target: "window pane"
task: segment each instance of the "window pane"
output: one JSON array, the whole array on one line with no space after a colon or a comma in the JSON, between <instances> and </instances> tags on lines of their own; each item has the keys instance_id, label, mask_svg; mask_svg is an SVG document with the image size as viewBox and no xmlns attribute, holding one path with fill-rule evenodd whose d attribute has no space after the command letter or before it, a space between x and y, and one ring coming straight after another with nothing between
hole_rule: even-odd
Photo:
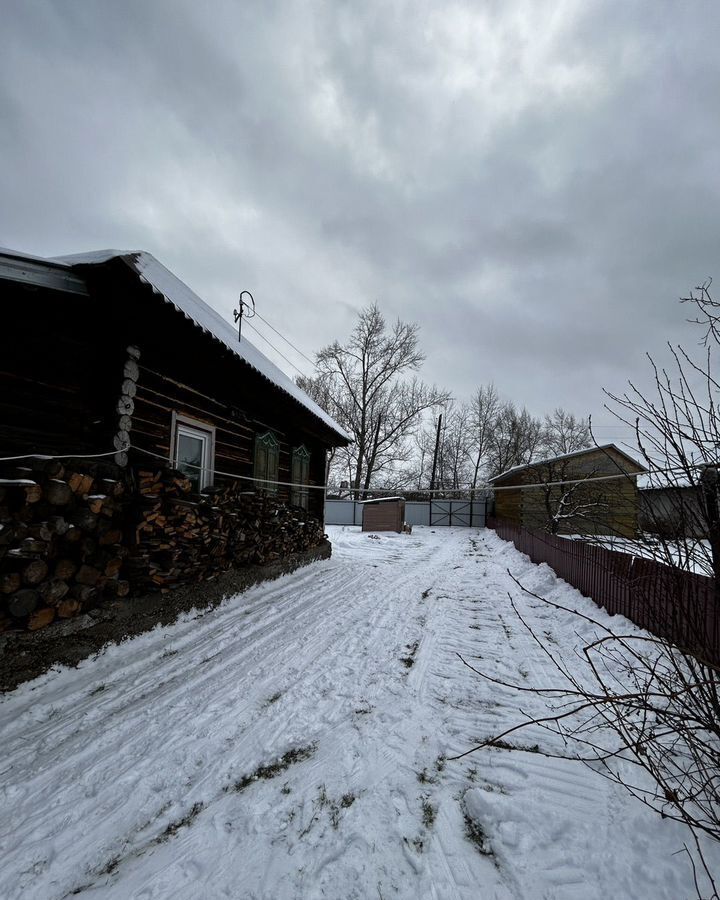
<instances>
[{"instance_id":1,"label":"window pane","mask_svg":"<svg viewBox=\"0 0 720 900\"><path fill-rule=\"evenodd\" d=\"M203 458L205 439L182 433L179 433L177 439L177 456L176 467L192 481L194 490L199 492L201 481L201 468L203 464Z\"/></svg>"}]
</instances>

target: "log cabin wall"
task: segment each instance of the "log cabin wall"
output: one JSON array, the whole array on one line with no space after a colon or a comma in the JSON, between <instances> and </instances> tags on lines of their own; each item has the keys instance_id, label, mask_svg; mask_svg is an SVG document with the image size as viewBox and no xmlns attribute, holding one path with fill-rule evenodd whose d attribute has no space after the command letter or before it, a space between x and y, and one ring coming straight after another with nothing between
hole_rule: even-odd
<instances>
[{"instance_id":1,"label":"log cabin wall","mask_svg":"<svg viewBox=\"0 0 720 900\"><path fill-rule=\"evenodd\" d=\"M2 283L2 297L11 327L0 328L0 454L87 454L112 452L119 425L118 402L124 391L129 397L127 428L134 447L126 470L104 461L8 463L13 470L0 473L13 480L0 488L0 629L16 625L34 628L78 614L105 599L152 589L166 590L210 576L233 565L270 562L323 544L323 490L309 491L309 514L288 508L289 487L271 495L235 478L253 476L256 435L270 431L280 444L278 480L291 482L292 450L302 445L310 452L309 484L324 485L326 452L337 436L321 422L136 279L124 262L115 260L106 266L85 268L89 297ZM173 412L215 427L215 468L217 489L203 497L191 496L183 478L166 466L171 454ZM132 357L132 384L127 386L128 347L138 347L137 361Z\"/></svg>"},{"instance_id":2,"label":"log cabin wall","mask_svg":"<svg viewBox=\"0 0 720 900\"><path fill-rule=\"evenodd\" d=\"M114 329L123 346L138 346L140 355L130 438L136 450L132 458L133 464L149 466L172 458L173 412L215 428L214 470L216 484L222 484L230 477L247 478L247 490L253 490L255 438L269 431L279 443L279 482L292 482L292 451L303 445L310 453L309 486L321 486L325 483L327 449L333 444L333 434L317 419L211 336L205 333L150 288L137 282L125 263L116 260L102 272L87 271L95 292L109 310L115 311ZM308 491L308 509L322 521L324 514L323 490ZM281 485L277 490L276 499L290 501L290 488Z\"/></svg>"},{"instance_id":3,"label":"log cabin wall","mask_svg":"<svg viewBox=\"0 0 720 900\"><path fill-rule=\"evenodd\" d=\"M113 449L112 438L117 425L116 403L121 387L124 349L108 328L107 317L91 298L42 288L25 287L8 282L0 282L4 326L0 330L0 457L28 453L59 454L81 454L106 452Z\"/></svg>"}]
</instances>

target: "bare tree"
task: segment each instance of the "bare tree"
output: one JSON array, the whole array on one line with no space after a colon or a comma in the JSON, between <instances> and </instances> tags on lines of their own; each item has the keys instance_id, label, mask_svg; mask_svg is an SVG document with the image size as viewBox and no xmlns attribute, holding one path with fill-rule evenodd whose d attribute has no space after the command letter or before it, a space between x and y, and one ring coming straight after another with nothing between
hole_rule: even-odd
<instances>
[{"instance_id":1,"label":"bare tree","mask_svg":"<svg viewBox=\"0 0 720 900\"><path fill-rule=\"evenodd\" d=\"M610 507L609 501L613 491L612 482L603 482L601 486L594 482L600 473L594 468L584 470L581 475L570 459L549 459L533 466L529 469L529 478L541 486L528 495L527 521L532 524L532 502L536 507L536 521L541 522L542 529L552 534L566 533L593 534L607 523L607 513Z\"/></svg>"},{"instance_id":2,"label":"bare tree","mask_svg":"<svg viewBox=\"0 0 720 900\"><path fill-rule=\"evenodd\" d=\"M644 391L631 383L623 395L609 394L608 410L633 430L638 452L647 468L649 483L667 494L662 511L663 526L651 540L637 545L636 554L650 556L666 564L656 636L612 630L601 622L527 591L534 599L593 624L597 632L579 651L585 666L582 674L571 668L544 636L533 631L511 598L515 612L562 678L555 686L512 684L475 668L487 680L546 698L550 708L546 717L525 719L504 733L491 736L483 745L494 743L533 723L562 736L571 758L583 760L662 815L687 824L692 835L690 854L698 897L719 897L717 880L702 851L701 835L720 842L720 647L717 642L720 613L720 422L718 415L719 384L712 365L720 342L720 305L712 299L707 282L682 301L695 306L695 322L704 327L702 356L695 358L679 345L668 345L672 366L665 369L648 356L654 381L652 391ZM690 574L700 569L713 578L707 583ZM628 775L628 765L649 778ZM637 602L647 602L637 585ZM675 633L674 643L660 635Z\"/></svg>"},{"instance_id":3,"label":"bare tree","mask_svg":"<svg viewBox=\"0 0 720 900\"><path fill-rule=\"evenodd\" d=\"M480 479L486 477L488 468L490 464L490 455L494 440L496 424L501 408L501 403L494 383L477 388L470 402L468 450L471 454L472 463L471 486L472 492L477 489Z\"/></svg>"},{"instance_id":4,"label":"bare tree","mask_svg":"<svg viewBox=\"0 0 720 900\"><path fill-rule=\"evenodd\" d=\"M588 421L576 418L574 414L567 412L558 406L551 415L546 415L544 419L543 451L548 457L569 454L591 446L592 440Z\"/></svg>"},{"instance_id":5,"label":"bare tree","mask_svg":"<svg viewBox=\"0 0 720 900\"><path fill-rule=\"evenodd\" d=\"M425 423L416 436L418 469L413 479L421 490L430 484L437 440L437 454L435 478L435 489L441 491L445 490L451 493L467 489L470 476L470 429L469 425L470 411L466 404L458 404L450 398L436 413L441 417L439 435L437 430L438 420L435 416Z\"/></svg>"},{"instance_id":6,"label":"bare tree","mask_svg":"<svg viewBox=\"0 0 720 900\"><path fill-rule=\"evenodd\" d=\"M488 475L494 476L516 466L530 463L536 456L542 446L543 438L543 428L541 420L532 416L526 408L519 410L510 402L502 405L496 418L489 451Z\"/></svg>"},{"instance_id":7,"label":"bare tree","mask_svg":"<svg viewBox=\"0 0 720 900\"><path fill-rule=\"evenodd\" d=\"M333 465L334 471L346 473L357 498L368 489L374 477L388 477L397 466L409 460L411 451L408 440L417 426L423 411L447 400L448 394L413 377L408 380L406 376L418 370L424 359L418 340L418 325L398 321L389 329L377 305L373 304L363 309L348 341L342 345L337 341L316 353L317 377L310 379L300 378L297 383L355 437L354 444L337 452Z\"/></svg>"},{"instance_id":8,"label":"bare tree","mask_svg":"<svg viewBox=\"0 0 720 900\"><path fill-rule=\"evenodd\" d=\"M720 385L714 373L713 365L718 346L717 304L712 300L706 283L681 302L694 304L698 315L693 321L705 326L703 356L695 360L682 346L668 344L672 369L660 367L648 353L654 381L654 395L648 395L631 383L623 396L606 392L613 404L606 406L620 421L633 429L639 453L648 469L647 481L650 486L667 492L663 524L658 521L655 557L671 566L684 568L688 571L701 570L715 578L716 589L720 592L720 530L718 470L720 466L720 422L717 403L720 398ZM695 540L699 535L706 538L706 542Z\"/></svg>"},{"instance_id":9,"label":"bare tree","mask_svg":"<svg viewBox=\"0 0 720 900\"><path fill-rule=\"evenodd\" d=\"M549 660L559 678L546 686L508 681L460 659L480 677L497 686L512 689L520 696L529 693L545 699L547 714L525 718L455 758L460 758L487 745L513 749L507 738L533 725L560 737L566 751L541 750L545 755L584 762L594 771L627 790L634 797L659 814L689 826L692 850L684 845L692 865L698 898L718 900L717 879L704 855L700 836L720 841L720 712L718 708L718 670L661 638L611 630L599 620L553 602L516 584L529 596L562 614L572 615L584 621L583 632L593 625L596 635L585 644L572 665L544 635L529 625L511 596L509 601L518 619Z\"/></svg>"}]
</instances>

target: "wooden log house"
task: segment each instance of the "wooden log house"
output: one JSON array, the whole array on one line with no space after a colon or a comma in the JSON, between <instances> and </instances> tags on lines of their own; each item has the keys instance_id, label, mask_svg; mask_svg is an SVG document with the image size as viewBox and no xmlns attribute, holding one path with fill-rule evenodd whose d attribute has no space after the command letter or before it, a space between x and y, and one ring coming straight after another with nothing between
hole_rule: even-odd
<instances>
[{"instance_id":1,"label":"wooden log house","mask_svg":"<svg viewBox=\"0 0 720 900\"><path fill-rule=\"evenodd\" d=\"M512 468L490 479L490 485L495 488L495 515L498 519L528 528L562 534L601 534L635 538L638 532L639 495L636 478L647 470L614 444L606 444Z\"/></svg>"},{"instance_id":2,"label":"wooden log house","mask_svg":"<svg viewBox=\"0 0 720 900\"><path fill-rule=\"evenodd\" d=\"M0 289L4 323L0 333L0 458L35 454L70 457L61 461L23 460L0 462L0 538L0 576L11 598L21 589L29 589L26 562L42 561L52 576L68 533L92 534L92 561L97 563L97 542L109 531L132 587L133 562L143 573L137 585L169 587L216 571L206 560L208 553L224 565L277 559L286 550L303 549L323 534L323 491L312 489L325 483L327 450L350 442L350 437L320 408L230 324L149 254L111 251L47 260L0 250ZM47 524L52 516L76 519L60 539ZM28 527L43 534L46 553L30 554ZM252 551L239 548L249 529L257 531ZM97 578L118 577L116 561ZM39 606L29 601L14 604L17 612ZM178 563L176 548L179 540L188 551ZM76 554L74 578L83 563Z\"/></svg>"}]
</instances>

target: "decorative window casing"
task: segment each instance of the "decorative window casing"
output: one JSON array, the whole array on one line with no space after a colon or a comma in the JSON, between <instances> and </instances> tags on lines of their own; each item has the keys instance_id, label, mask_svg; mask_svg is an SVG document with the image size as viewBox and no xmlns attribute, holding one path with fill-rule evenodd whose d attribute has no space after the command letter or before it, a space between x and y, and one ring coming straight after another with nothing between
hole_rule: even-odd
<instances>
[{"instance_id":1,"label":"decorative window casing","mask_svg":"<svg viewBox=\"0 0 720 900\"><path fill-rule=\"evenodd\" d=\"M254 478L258 479L255 484L255 490L264 490L270 493L276 493L279 468L279 443L270 431L256 437L255 448Z\"/></svg>"},{"instance_id":2,"label":"decorative window casing","mask_svg":"<svg viewBox=\"0 0 720 900\"><path fill-rule=\"evenodd\" d=\"M310 454L305 446L299 446L293 450L291 466L291 481L294 486L291 490L291 504L307 509L309 500L309 490L306 486L309 482L309 472Z\"/></svg>"},{"instance_id":3,"label":"decorative window casing","mask_svg":"<svg viewBox=\"0 0 720 900\"><path fill-rule=\"evenodd\" d=\"M198 492L212 483L214 474L215 438L215 427L177 413L173 413L172 426L172 465L184 474L192 483L194 492Z\"/></svg>"}]
</instances>

